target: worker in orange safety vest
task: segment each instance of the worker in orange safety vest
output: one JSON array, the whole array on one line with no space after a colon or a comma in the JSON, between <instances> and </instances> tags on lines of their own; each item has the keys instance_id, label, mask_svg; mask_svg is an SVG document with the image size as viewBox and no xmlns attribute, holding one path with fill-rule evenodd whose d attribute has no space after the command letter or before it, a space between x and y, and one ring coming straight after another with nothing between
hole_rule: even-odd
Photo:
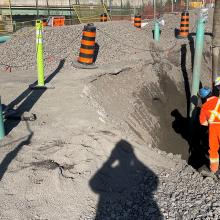
<instances>
[{"instance_id":1,"label":"worker in orange safety vest","mask_svg":"<svg viewBox=\"0 0 220 220\"><path fill-rule=\"evenodd\" d=\"M212 93L211 89L207 87L204 87L199 90L199 94L202 99L206 102L202 105L200 115L200 124L204 126L209 126L209 152L210 168L211 172L215 173L218 171L219 167L219 156L218 152L220 144L220 98L212 95ZM216 79L215 86L219 86L220 84L220 76L217 81Z\"/></svg>"}]
</instances>

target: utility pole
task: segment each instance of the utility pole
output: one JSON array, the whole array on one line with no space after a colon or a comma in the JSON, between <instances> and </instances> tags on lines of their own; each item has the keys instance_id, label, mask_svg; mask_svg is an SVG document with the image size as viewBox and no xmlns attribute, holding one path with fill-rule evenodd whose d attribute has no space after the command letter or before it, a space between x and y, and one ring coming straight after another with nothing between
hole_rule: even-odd
<instances>
[{"instance_id":1,"label":"utility pole","mask_svg":"<svg viewBox=\"0 0 220 220\"><path fill-rule=\"evenodd\" d=\"M154 22L156 19L156 0L153 1L154 13Z\"/></svg>"},{"instance_id":2,"label":"utility pole","mask_svg":"<svg viewBox=\"0 0 220 220\"><path fill-rule=\"evenodd\" d=\"M46 0L48 13L48 16L50 16L50 12L48 0Z\"/></svg>"},{"instance_id":3,"label":"utility pole","mask_svg":"<svg viewBox=\"0 0 220 220\"><path fill-rule=\"evenodd\" d=\"M109 7L110 13L110 17L112 17L112 0L109 0Z\"/></svg>"},{"instance_id":4,"label":"utility pole","mask_svg":"<svg viewBox=\"0 0 220 220\"><path fill-rule=\"evenodd\" d=\"M36 4L37 16L37 20L39 17L39 13L38 4L38 0L36 0Z\"/></svg>"},{"instance_id":5,"label":"utility pole","mask_svg":"<svg viewBox=\"0 0 220 220\"><path fill-rule=\"evenodd\" d=\"M189 0L186 0L186 9L188 12L189 8Z\"/></svg>"},{"instance_id":6,"label":"utility pole","mask_svg":"<svg viewBox=\"0 0 220 220\"><path fill-rule=\"evenodd\" d=\"M170 0L172 1L172 14L174 11L174 0Z\"/></svg>"},{"instance_id":7,"label":"utility pole","mask_svg":"<svg viewBox=\"0 0 220 220\"><path fill-rule=\"evenodd\" d=\"M13 19L12 15L14 15L12 13L11 0L8 0L9 5L10 17L10 24L11 26L10 31L14 32L13 31L14 28L13 27Z\"/></svg>"},{"instance_id":8,"label":"utility pole","mask_svg":"<svg viewBox=\"0 0 220 220\"><path fill-rule=\"evenodd\" d=\"M136 14L136 2L134 5L134 17Z\"/></svg>"},{"instance_id":9,"label":"utility pole","mask_svg":"<svg viewBox=\"0 0 220 220\"><path fill-rule=\"evenodd\" d=\"M70 12L71 24L72 24L73 15L72 11L71 0L69 0L69 6Z\"/></svg>"},{"instance_id":10,"label":"utility pole","mask_svg":"<svg viewBox=\"0 0 220 220\"><path fill-rule=\"evenodd\" d=\"M214 84L215 79L220 75L219 70L220 72L220 1L218 0L215 1L215 6L213 20L213 36L212 53L212 81Z\"/></svg>"}]
</instances>

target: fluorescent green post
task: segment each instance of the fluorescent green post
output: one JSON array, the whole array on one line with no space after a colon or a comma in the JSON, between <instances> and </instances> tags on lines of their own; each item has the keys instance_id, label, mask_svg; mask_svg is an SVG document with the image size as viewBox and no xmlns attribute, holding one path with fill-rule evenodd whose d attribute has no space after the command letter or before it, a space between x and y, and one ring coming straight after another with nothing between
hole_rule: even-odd
<instances>
[{"instance_id":1,"label":"fluorescent green post","mask_svg":"<svg viewBox=\"0 0 220 220\"><path fill-rule=\"evenodd\" d=\"M1 97L0 98L0 140L4 138L5 134L4 124L2 110Z\"/></svg>"},{"instance_id":2,"label":"fluorescent green post","mask_svg":"<svg viewBox=\"0 0 220 220\"><path fill-rule=\"evenodd\" d=\"M154 30L154 39L155 41L159 41L160 39L160 25L158 21L155 21Z\"/></svg>"},{"instance_id":3,"label":"fluorescent green post","mask_svg":"<svg viewBox=\"0 0 220 220\"><path fill-rule=\"evenodd\" d=\"M195 114L193 114L193 110L195 109L197 103L193 103L193 99L195 100L197 96L199 90L200 80L201 66L202 60L202 56L204 45L204 40L205 26L205 22L206 20L202 17L200 17L198 21L198 23L196 35L196 42L195 53L193 71L192 87L191 96L190 115L190 116L194 121Z\"/></svg>"},{"instance_id":4,"label":"fluorescent green post","mask_svg":"<svg viewBox=\"0 0 220 220\"><path fill-rule=\"evenodd\" d=\"M43 48L43 36L42 32L43 28L43 21L39 20L37 20L36 23L36 45L37 61L38 79L38 87L43 86L45 85L44 78L44 65Z\"/></svg>"}]
</instances>

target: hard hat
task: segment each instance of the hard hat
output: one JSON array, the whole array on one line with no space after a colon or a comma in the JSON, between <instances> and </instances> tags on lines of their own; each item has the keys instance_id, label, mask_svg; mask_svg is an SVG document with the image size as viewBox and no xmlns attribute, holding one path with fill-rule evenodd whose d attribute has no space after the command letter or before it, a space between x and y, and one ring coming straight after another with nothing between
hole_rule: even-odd
<instances>
[{"instance_id":1,"label":"hard hat","mask_svg":"<svg viewBox=\"0 0 220 220\"><path fill-rule=\"evenodd\" d=\"M215 80L215 86L219 86L220 84L220 77L217 77Z\"/></svg>"},{"instance_id":2,"label":"hard hat","mask_svg":"<svg viewBox=\"0 0 220 220\"><path fill-rule=\"evenodd\" d=\"M199 95L201 98L205 98L211 93L211 89L208 87L202 87L199 91Z\"/></svg>"}]
</instances>

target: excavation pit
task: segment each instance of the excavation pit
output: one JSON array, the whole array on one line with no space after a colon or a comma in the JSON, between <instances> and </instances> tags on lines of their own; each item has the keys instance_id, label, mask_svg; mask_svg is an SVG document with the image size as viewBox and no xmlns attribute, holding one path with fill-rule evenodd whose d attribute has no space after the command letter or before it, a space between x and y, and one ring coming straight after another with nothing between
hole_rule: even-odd
<instances>
[{"instance_id":1,"label":"excavation pit","mask_svg":"<svg viewBox=\"0 0 220 220\"><path fill-rule=\"evenodd\" d=\"M117 75L110 73L98 78L91 83L91 87L92 95L97 103L99 103L104 112L119 126L124 126L124 131L128 130L148 145L150 141L153 147L171 154L169 155L181 155L181 158L185 160L196 169L207 163L205 156L205 152L207 152L207 132L199 125L198 116L196 121L195 130L193 137L189 132L189 121L187 111L190 97L186 96L190 93L185 89L190 87L190 82L183 78L182 72L175 66L166 61L160 62L148 61L128 70L122 71Z\"/></svg>"}]
</instances>

